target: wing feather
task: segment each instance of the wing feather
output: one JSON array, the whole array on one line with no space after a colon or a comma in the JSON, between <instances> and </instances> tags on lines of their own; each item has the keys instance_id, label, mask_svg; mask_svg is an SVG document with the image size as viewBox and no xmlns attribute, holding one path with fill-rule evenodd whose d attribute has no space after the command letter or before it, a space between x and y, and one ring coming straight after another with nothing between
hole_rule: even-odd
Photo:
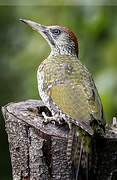
<instances>
[{"instance_id":1,"label":"wing feather","mask_svg":"<svg viewBox=\"0 0 117 180\"><path fill-rule=\"evenodd\" d=\"M53 61L54 63L57 62L56 67L57 67L57 71L56 72L51 74L51 80L52 78L53 83L51 83L50 97L65 114L79 122L83 122L81 123L89 126L92 115L97 121L99 121L103 124L105 123L103 109L101 101L98 93L91 75L85 67L78 61L74 58L68 59L68 57L63 57L65 58L61 60ZM56 81L53 81L55 78L55 74L56 76Z\"/></svg>"}]
</instances>

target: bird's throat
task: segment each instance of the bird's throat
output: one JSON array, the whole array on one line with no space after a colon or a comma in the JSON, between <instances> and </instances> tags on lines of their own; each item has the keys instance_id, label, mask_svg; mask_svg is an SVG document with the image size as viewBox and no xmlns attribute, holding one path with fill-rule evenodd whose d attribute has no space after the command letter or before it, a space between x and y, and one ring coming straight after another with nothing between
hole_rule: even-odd
<instances>
[{"instance_id":1,"label":"bird's throat","mask_svg":"<svg viewBox=\"0 0 117 180\"><path fill-rule=\"evenodd\" d=\"M64 55L72 56L78 58L78 54L77 56L76 52L74 48L67 45L62 45L60 46L53 47L51 48L51 52L49 56L49 57L53 56Z\"/></svg>"}]
</instances>

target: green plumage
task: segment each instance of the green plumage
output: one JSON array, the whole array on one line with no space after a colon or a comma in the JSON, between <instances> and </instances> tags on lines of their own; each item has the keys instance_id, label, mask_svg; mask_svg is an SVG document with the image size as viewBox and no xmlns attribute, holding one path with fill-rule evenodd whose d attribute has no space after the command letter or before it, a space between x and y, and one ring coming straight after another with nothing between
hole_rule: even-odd
<instances>
[{"instance_id":1,"label":"green plumage","mask_svg":"<svg viewBox=\"0 0 117 180\"><path fill-rule=\"evenodd\" d=\"M69 151L71 154L73 135L72 129L74 126L78 133L78 141L76 151L74 157L74 162L78 154L77 153L78 149L80 149L79 159L82 159L82 163L87 164L85 160L83 160L83 154L81 158L81 152L86 155L84 157L88 154L86 153L91 154L91 150L92 148L91 143L92 135L99 129L105 125L105 121L104 116L102 104L96 88L93 80L91 75L85 67L81 63L78 59L78 43L77 39L74 34L70 29L64 27L58 26L44 26L29 20L20 19L25 23L32 27L32 28L40 33L46 40L49 44L51 48L51 52L48 58L41 63L38 70L38 76L37 74L39 92L42 99L45 104L51 111L54 119L57 121L57 115L61 119L65 119L69 125L70 131L68 141L68 145L67 150L69 150L66 155L69 155ZM80 160L78 163L78 172L79 168ZM77 172L76 178L77 180L78 174ZM68 157L68 164L70 162Z\"/></svg>"},{"instance_id":2,"label":"green plumage","mask_svg":"<svg viewBox=\"0 0 117 180\"><path fill-rule=\"evenodd\" d=\"M50 100L56 104L62 112L64 114L69 118L65 118L68 122L75 124L79 135L77 144L73 160L74 166L81 163L84 168L87 164L87 155L91 161L92 155L91 156L92 150L92 136L96 131L98 129L105 124L102 104L96 88L93 80L91 75L88 71L85 66L83 66L79 60L74 57L69 56L65 55L61 55L57 56L52 56L42 62L42 63L39 67L39 72L43 78L44 81L43 92L49 96ZM67 156L68 158L68 164L70 164L70 160L72 149L72 143L71 138L72 140L71 134L68 140ZM82 150L82 155L80 158L79 154Z\"/></svg>"},{"instance_id":3,"label":"green plumage","mask_svg":"<svg viewBox=\"0 0 117 180\"><path fill-rule=\"evenodd\" d=\"M81 126L80 127L91 134L95 133L94 132L90 125L90 121L91 122L93 118L97 120L98 123L103 125L104 123L103 111L102 104L95 86L93 81L91 75L86 68L82 65L80 61L75 59L75 57L68 56L64 55L60 55L58 56L53 56L43 61L43 62L39 68L39 72L41 73L44 78L44 87L43 89L44 93L48 95L65 114L81 124Z\"/></svg>"}]
</instances>

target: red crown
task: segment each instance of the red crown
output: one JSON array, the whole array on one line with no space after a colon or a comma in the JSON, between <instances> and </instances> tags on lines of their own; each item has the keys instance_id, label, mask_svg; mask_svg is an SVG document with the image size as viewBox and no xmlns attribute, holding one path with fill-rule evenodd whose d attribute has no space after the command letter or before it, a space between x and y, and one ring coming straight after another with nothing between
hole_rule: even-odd
<instances>
[{"instance_id":1,"label":"red crown","mask_svg":"<svg viewBox=\"0 0 117 180\"><path fill-rule=\"evenodd\" d=\"M62 26L56 25L58 27L62 28L70 34L75 43L75 46L76 54L78 54L78 41L76 37L72 31L68 28Z\"/></svg>"}]
</instances>

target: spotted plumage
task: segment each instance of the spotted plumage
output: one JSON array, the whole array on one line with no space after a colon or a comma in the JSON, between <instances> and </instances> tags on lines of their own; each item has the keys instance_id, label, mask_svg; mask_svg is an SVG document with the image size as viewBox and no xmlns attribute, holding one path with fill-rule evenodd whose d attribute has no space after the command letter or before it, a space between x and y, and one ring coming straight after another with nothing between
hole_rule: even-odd
<instances>
[{"instance_id":1,"label":"spotted plumage","mask_svg":"<svg viewBox=\"0 0 117 180\"><path fill-rule=\"evenodd\" d=\"M73 122L92 135L93 131L90 125L90 121L92 121L92 117L94 117L100 123L102 123L103 115L102 105L90 73L88 71L80 62L80 61L73 57L65 55L63 56L53 56L43 61L38 70L38 84L40 95L45 103L53 113L53 115L58 113L58 117L61 114L65 114L68 120L66 121L70 121ZM78 77L77 79L74 77Z\"/></svg>"},{"instance_id":2,"label":"spotted plumage","mask_svg":"<svg viewBox=\"0 0 117 180\"><path fill-rule=\"evenodd\" d=\"M21 20L26 23L41 34L46 40L50 46L51 52L47 59L44 60L39 67L37 75L39 93L45 105L49 108L52 113L54 120L59 121L62 117L69 125L70 129L70 137L68 140L68 150L67 154L70 155L72 147L72 143L73 127L75 128L79 137L77 145L78 147L75 153L75 157L73 159L74 162L77 159L78 163L78 168L76 175L76 179L77 179L81 160L82 164L87 164L88 158L86 160L87 154L91 154L91 141L92 137L97 130L102 128L105 124L104 114L102 104L97 90L94 83L93 79L91 75L85 66L84 67L78 58L78 43L77 39L74 34L70 29L64 27L58 26L44 26L34 22L27 20ZM78 154L77 152L78 148L80 150ZM85 154L84 159L82 154ZM79 154L79 158L76 157Z\"/></svg>"}]
</instances>

